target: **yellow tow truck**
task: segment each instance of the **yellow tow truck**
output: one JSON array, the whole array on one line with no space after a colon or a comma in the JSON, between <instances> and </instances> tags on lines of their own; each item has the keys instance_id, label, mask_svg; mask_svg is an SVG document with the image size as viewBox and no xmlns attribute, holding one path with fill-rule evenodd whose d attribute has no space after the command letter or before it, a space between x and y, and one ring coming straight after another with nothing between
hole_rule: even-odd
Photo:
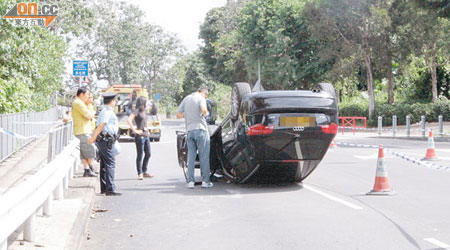
<instances>
[{"instance_id":1,"label":"yellow tow truck","mask_svg":"<svg viewBox=\"0 0 450 250\"><path fill-rule=\"evenodd\" d=\"M149 130L150 134L150 141L160 141L161 135L161 121L158 115L156 103L152 100L149 100L147 90L143 88L139 85L121 85L117 84L107 88L103 89L102 92L115 93L117 94L117 99L115 111L119 121L119 134L124 135L133 136L130 128L127 123L127 119L132 112L135 107L136 99L141 96L145 96L147 99L147 126Z\"/></svg>"}]
</instances>

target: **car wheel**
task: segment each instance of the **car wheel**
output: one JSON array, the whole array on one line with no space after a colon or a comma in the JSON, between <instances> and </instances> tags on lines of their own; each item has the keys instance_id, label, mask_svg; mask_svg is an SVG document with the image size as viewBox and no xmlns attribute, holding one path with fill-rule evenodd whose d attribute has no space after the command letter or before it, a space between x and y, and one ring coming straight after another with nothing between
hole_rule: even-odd
<instances>
[{"instance_id":1,"label":"car wheel","mask_svg":"<svg viewBox=\"0 0 450 250\"><path fill-rule=\"evenodd\" d=\"M232 90L231 99L231 117L234 121L238 118L241 101L247 94L251 93L251 89L249 84L244 82L237 82L239 83L234 83Z\"/></svg>"},{"instance_id":2,"label":"car wheel","mask_svg":"<svg viewBox=\"0 0 450 250\"><path fill-rule=\"evenodd\" d=\"M318 83L315 87L314 89L318 89L318 90L327 92L328 93L335 99L336 99L336 95L335 90L332 84L330 83Z\"/></svg>"},{"instance_id":3,"label":"car wheel","mask_svg":"<svg viewBox=\"0 0 450 250\"><path fill-rule=\"evenodd\" d=\"M156 142L159 142L160 140L160 138L154 138L155 143Z\"/></svg>"}]
</instances>

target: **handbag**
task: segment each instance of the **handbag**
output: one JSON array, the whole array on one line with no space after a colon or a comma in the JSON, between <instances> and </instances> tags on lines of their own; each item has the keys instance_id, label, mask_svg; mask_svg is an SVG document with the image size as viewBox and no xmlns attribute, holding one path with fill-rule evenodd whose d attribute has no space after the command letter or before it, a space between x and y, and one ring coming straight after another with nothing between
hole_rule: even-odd
<instances>
[{"instance_id":1,"label":"handbag","mask_svg":"<svg viewBox=\"0 0 450 250\"><path fill-rule=\"evenodd\" d=\"M121 147L118 141L116 141L113 145L113 155L115 156L119 155L121 151Z\"/></svg>"}]
</instances>

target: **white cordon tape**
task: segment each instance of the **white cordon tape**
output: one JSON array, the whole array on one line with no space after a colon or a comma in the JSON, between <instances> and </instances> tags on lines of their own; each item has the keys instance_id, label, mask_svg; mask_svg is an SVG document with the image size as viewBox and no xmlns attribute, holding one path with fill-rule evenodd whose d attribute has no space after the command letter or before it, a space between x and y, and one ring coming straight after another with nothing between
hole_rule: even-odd
<instances>
[{"instance_id":1,"label":"white cordon tape","mask_svg":"<svg viewBox=\"0 0 450 250\"><path fill-rule=\"evenodd\" d=\"M11 131L6 130L2 128L0 128L0 133L6 134L7 135L12 136L16 138L25 140L30 139L36 138L40 136L35 135L33 136L24 136Z\"/></svg>"},{"instance_id":2,"label":"white cordon tape","mask_svg":"<svg viewBox=\"0 0 450 250\"><path fill-rule=\"evenodd\" d=\"M34 125L32 124L44 125L53 124L62 123L61 121L45 122L18 122L16 121L12 123L17 124L27 124Z\"/></svg>"},{"instance_id":3,"label":"white cordon tape","mask_svg":"<svg viewBox=\"0 0 450 250\"><path fill-rule=\"evenodd\" d=\"M450 171L450 167L446 166L437 165L437 164L427 161L422 161L413 157L409 156L408 155L404 153L394 152L392 149L384 147L384 150L391 153L391 154L400 158L411 162L415 164L419 165L432 169L447 171ZM361 144L357 144L341 142L337 142L336 144L339 145L343 145L352 147L371 148L377 149L379 146Z\"/></svg>"}]
</instances>

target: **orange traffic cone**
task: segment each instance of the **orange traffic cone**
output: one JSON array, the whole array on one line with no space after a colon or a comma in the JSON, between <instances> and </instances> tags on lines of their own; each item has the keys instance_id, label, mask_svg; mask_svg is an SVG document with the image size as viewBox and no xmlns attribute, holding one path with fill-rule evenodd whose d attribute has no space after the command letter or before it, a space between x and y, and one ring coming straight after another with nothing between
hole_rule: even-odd
<instances>
[{"instance_id":1,"label":"orange traffic cone","mask_svg":"<svg viewBox=\"0 0 450 250\"><path fill-rule=\"evenodd\" d=\"M334 148L337 147L337 143L336 143L335 139L333 139L330 145L330 148Z\"/></svg>"},{"instance_id":2,"label":"orange traffic cone","mask_svg":"<svg viewBox=\"0 0 450 250\"><path fill-rule=\"evenodd\" d=\"M425 157L421 160L433 160L437 159L437 157L435 151L435 146L433 137L432 130L430 130L429 133L427 149Z\"/></svg>"},{"instance_id":3,"label":"orange traffic cone","mask_svg":"<svg viewBox=\"0 0 450 250\"><path fill-rule=\"evenodd\" d=\"M392 195L395 193L391 190L390 186L387 173L384 162L384 152L383 147L381 144L379 147L379 152L378 156L376 174L375 183L373 189L366 195Z\"/></svg>"}]
</instances>

